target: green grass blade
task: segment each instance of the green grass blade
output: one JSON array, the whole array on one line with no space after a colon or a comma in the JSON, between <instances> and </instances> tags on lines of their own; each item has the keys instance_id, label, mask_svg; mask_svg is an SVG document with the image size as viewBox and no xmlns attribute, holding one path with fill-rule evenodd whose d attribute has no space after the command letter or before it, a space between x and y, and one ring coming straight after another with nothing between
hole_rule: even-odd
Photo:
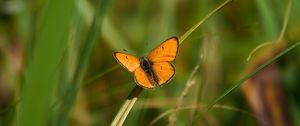
<instances>
[{"instance_id":1,"label":"green grass blade","mask_svg":"<svg viewBox=\"0 0 300 126\"><path fill-rule=\"evenodd\" d=\"M201 20L186 32L179 38L179 42L180 44L189 36L202 24L210 17L214 14L219 10L224 7L232 1L233 0L227 0L224 2L212 11Z\"/></svg>"},{"instance_id":2,"label":"green grass blade","mask_svg":"<svg viewBox=\"0 0 300 126\"><path fill-rule=\"evenodd\" d=\"M86 66L89 60L90 55L95 44L101 28L102 28L102 23L106 8L109 2L110 1L102 1L100 2L93 20L92 26L91 27L87 38L87 42L80 55L78 65L76 68L75 74L72 79L71 82L71 86L67 93L65 100L63 101L63 105L61 109L61 113L60 122L59 120L60 125L67 125L68 123L69 114L75 101L78 91L79 90L82 78L85 71Z\"/></svg>"},{"instance_id":3,"label":"green grass blade","mask_svg":"<svg viewBox=\"0 0 300 126\"><path fill-rule=\"evenodd\" d=\"M286 34L286 30L289 18L290 13L292 6L292 0L288 0L288 2L285 12L282 28L280 33L276 41L272 42L274 41L265 42L259 45L252 50L249 54L247 58L247 61L249 61L254 54L260 49L271 44L275 44L281 42L285 42L283 41L282 41L285 34Z\"/></svg>"},{"instance_id":4,"label":"green grass blade","mask_svg":"<svg viewBox=\"0 0 300 126\"><path fill-rule=\"evenodd\" d=\"M212 102L208 107L208 109L211 109L213 105L220 101L221 100L231 92L235 89L242 85L243 83L244 82L260 71L262 70L271 64L282 56L290 51L296 47L300 44L300 42L298 42L289 47L284 50L266 62L258 67L252 72L248 74L235 83L234 86L233 86L222 94L222 95Z\"/></svg>"},{"instance_id":5,"label":"green grass blade","mask_svg":"<svg viewBox=\"0 0 300 126\"><path fill-rule=\"evenodd\" d=\"M217 98L211 103L208 106L208 111L211 110L212 107L226 96L235 89L239 87L247 80L253 76L257 73L265 68L281 57L285 54L287 53L298 46L300 43L300 42L298 42L294 44L284 50L269 60L267 61L263 64L256 68L255 70L243 77L235 83L232 87L227 90L221 95ZM191 124L195 123L195 121L199 118L200 118L201 115L199 114L197 115L192 119Z\"/></svg>"},{"instance_id":6,"label":"green grass blade","mask_svg":"<svg viewBox=\"0 0 300 126\"><path fill-rule=\"evenodd\" d=\"M45 1L47 4L47 8L45 10L41 19L40 28L35 37L34 48L31 55L30 61L26 61L28 64L25 69L24 86L21 93L21 98L22 100L18 109L17 118L17 126L44 126L47 124L47 120L49 116L49 111L51 99L53 99L53 95L57 82L59 71L59 66L61 62L61 59L66 48L67 44L69 28L69 24L72 18L72 13L75 5L75 1L71 0L66 0L62 1L58 0Z\"/></svg>"},{"instance_id":7,"label":"green grass blade","mask_svg":"<svg viewBox=\"0 0 300 126\"><path fill-rule=\"evenodd\" d=\"M116 69L117 68L121 67L120 66L119 64L115 64L115 65L110 67L102 72L96 75L90 79L86 82L86 85L90 84L95 81L97 80L108 73Z\"/></svg>"},{"instance_id":8,"label":"green grass blade","mask_svg":"<svg viewBox=\"0 0 300 126\"><path fill-rule=\"evenodd\" d=\"M140 95L143 90L144 89L137 85L136 85L131 92L124 103L123 103L122 107L119 110L117 114L111 124L111 126L122 126L126 118L133 106L137 100L138 96Z\"/></svg>"},{"instance_id":9,"label":"green grass blade","mask_svg":"<svg viewBox=\"0 0 300 126\"><path fill-rule=\"evenodd\" d=\"M276 19L276 17L271 7L270 1L266 0L256 0L256 1L258 8L261 20L263 24L262 26L264 31L265 31L263 36L265 36L268 40L276 37L279 31L278 23Z\"/></svg>"}]
</instances>

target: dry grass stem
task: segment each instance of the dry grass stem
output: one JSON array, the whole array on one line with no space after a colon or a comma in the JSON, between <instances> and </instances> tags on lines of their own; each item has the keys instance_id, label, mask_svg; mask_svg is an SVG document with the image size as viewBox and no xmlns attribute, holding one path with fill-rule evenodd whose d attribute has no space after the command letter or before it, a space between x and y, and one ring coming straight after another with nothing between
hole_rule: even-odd
<instances>
[{"instance_id":1,"label":"dry grass stem","mask_svg":"<svg viewBox=\"0 0 300 126\"><path fill-rule=\"evenodd\" d=\"M186 84L184 89L181 94L179 98L175 109L171 115L170 115L169 119L168 126L173 126L175 121L176 121L176 116L182 104L184 97L188 94L190 87L194 85L195 84L195 80L194 78L196 74L200 67L199 63L198 65L196 65L189 77L189 78Z\"/></svg>"},{"instance_id":2,"label":"dry grass stem","mask_svg":"<svg viewBox=\"0 0 300 126\"><path fill-rule=\"evenodd\" d=\"M261 120L260 118L253 113L249 112L239 108L237 108L230 106L226 105L216 104L215 106L214 104L212 108L217 109L221 109L233 111L239 112L249 116L255 119L260 120ZM206 104L193 104L195 105L183 106L178 108L178 112L180 110L199 109L203 109L209 106ZM169 110L161 114L154 119L150 122L149 126L152 126L153 125L161 119L170 114L172 114L176 111L174 110Z\"/></svg>"}]
</instances>

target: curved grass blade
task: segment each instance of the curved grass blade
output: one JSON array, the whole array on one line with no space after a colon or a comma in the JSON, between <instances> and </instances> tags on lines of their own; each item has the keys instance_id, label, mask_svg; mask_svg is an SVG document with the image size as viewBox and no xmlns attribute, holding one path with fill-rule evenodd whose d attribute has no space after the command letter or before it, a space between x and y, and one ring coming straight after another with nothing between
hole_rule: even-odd
<instances>
[{"instance_id":1,"label":"curved grass blade","mask_svg":"<svg viewBox=\"0 0 300 126\"><path fill-rule=\"evenodd\" d=\"M143 90L144 89L137 85L136 85L129 95L126 100L123 104L121 108L118 112L111 124L111 126L122 126L126 118L136 101L138 96L140 95Z\"/></svg>"},{"instance_id":2,"label":"curved grass blade","mask_svg":"<svg viewBox=\"0 0 300 126\"><path fill-rule=\"evenodd\" d=\"M239 87L247 80L253 76L257 73L265 68L271 64L275 61L277 60L285 54L289 52L293 49L297 47L300 43L300 42L296 42L298 43L295 43L278 54L266 62L255 69L255 70L243 77L235 83L232 87L227 90L221 95L217 98L211 103L208 106L208 111L211 110L212 107L221 100L235 89ZM191 124L191 125L196 122L197 119L200 118L201 115L199 114L192 119Z\"/></svg>"},{"instance_id":3,"label":"curved grass blade","mask_svg":"<svg viewBox=\"0 0 300 126\"><path fill-rule=\"evenodd\" d=\"M179 43L181 44L187 37L191 35L191 33L192 33L202 24L210 17L214 14L219 10L224 7L233 0L227 0L224 2L223 3L213 10L208 14L201 20L186 32L179 38Z\"/></svg>"},{"instance_id":4,"label":"curved grass blade","mask_svg":"<svg viewBox=\"0 0 300 126\"><path fill-rule=\"evenodd\" d=\"M296 47L300 44L300 42L298 42L296 43L291 46L287 48L283 51L278 54L263 64L257 68L252 72L245 76L234 84L234 86L233 86L225 92L213 102L208 106L208 109L211 109L213 105L220 101L221 100L226 96L232 91L237 88L241 85L247 80L257 73L271 64L282 56L290 51Z\"/></svg>"},{"instance_id":5,"label":"curved grass blade","mask_svg":"<svg viewBox=\"0 0 300 126\"><path fill-rule=\"evenodd\" d=\"M247 61L249 61L256 52L260 49L271 44L278 44L280 42L284 42L282 41L284 36L285 35L287 26L290 13L292 5L292 0L289 0L287 6L284 17L284 19L282 27L280 34L275 42L271 41L265 42L259 45L252 50L249 54L247 58Z\"/></svg>"}]
</instances>

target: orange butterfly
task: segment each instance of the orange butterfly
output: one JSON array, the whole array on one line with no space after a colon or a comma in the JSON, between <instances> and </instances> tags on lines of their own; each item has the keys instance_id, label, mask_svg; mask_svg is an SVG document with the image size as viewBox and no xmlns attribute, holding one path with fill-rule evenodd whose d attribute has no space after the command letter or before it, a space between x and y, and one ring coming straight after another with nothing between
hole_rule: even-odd
<instances>
[{"instance_id":1,"label":"orange butterfly","mask_svg":"<svg viewBox=\"0 0 300 126\"><path fill-rule=\"evenodd\" d=\"M155 48L148 54L146 58L145 57L141 57L139 58L132 55L119 52L114 52L114 56L121 65L129 71L134 73L135 78L135 82L140 86L144 88L154 88L155 85L162 85L167 83L175 74L175 68L171 61L174 61L178 52L179 42L177 38L178 37L173 37L169 39L160 44L159 46Z\"/></svg>"}]
</instances>

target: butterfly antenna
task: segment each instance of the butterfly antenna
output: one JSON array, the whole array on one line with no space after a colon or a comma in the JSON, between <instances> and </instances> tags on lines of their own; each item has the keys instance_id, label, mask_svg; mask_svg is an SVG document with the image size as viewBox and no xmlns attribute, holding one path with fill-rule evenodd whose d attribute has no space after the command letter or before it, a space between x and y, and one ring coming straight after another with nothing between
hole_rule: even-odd
<instances>
[{"instance_id":1,"label":"butterfly antenna","mask_svg":"<svg viewBox=\"0 0 300 126\"><path fill-rule=\"evenodd\" d=\"M124 49L123 50L124 52L128 52L128 50Z\"/></svg>"},{"instance_id":2,"label":"butterfly antenna","mask_svg":"<svg viewBox=\"0 0 300 126\"><path fill-rule=\"evenodd\" d=\"M149 41L145 41L144 44L143 51L142 49L142 54L143 56L147 54L147 50L149 49Z\"/></svg>"},{"instance_id":3,"label":"butterfly antenna","mask_svg":"<svg viewBox=\"0 0 300 126\"><path fill-rule=\"evenodd\" d=\"M123 49L124 52L132 54L137 54L135 52L129 51L127 49Z\"/></svg>"}]
</instances>

